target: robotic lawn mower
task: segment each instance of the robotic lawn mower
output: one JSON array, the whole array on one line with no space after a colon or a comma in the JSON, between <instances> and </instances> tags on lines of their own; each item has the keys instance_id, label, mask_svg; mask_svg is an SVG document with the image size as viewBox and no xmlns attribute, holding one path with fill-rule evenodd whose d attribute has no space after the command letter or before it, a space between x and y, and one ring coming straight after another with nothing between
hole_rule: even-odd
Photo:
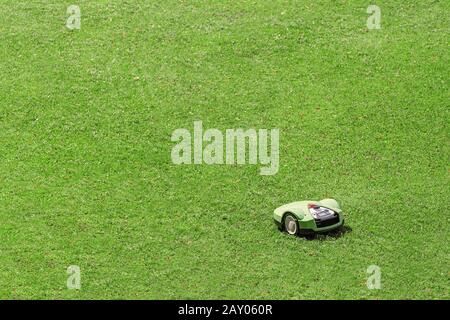
<instances>
[{"instance_id":1,"label":"robotic lawn mower","mask_svg":"<svg viewBox=\"0 0 450 320\"><path fill-rule=\"evenodd\" d=\"M336 200L332 199L326 199L319 201L302 201L290 203L282 206L274 210L274 220L280 231L285 231L291 235L310 234L329 231L339 228L344 224L344 219L342 215L342 212Z\"/></svg>"}]
</instances>

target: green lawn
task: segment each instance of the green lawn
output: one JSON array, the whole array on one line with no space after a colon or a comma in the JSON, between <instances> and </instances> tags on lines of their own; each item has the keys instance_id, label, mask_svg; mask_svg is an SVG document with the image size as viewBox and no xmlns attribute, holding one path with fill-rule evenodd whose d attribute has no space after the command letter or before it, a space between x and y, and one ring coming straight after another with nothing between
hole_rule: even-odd
<instances>
[{"instance_id":1,"label":"green lawn","mask_svg":"<svg viewBox=\"0 0 450 320\"><path fill-rule=\"evenodd\" d=\"M5 299L333 299L407 299L450 298L449 239L450 215L450 142L449 65L450 3L446 1L224 1L148 1L128 0L88 1L0 0L0 298ZM280 128L280 171L274 176L259 176L259 165L173 165L171 133L178 128L192 129L195 120L202 120L205 128ZM320 236L314 239L292 237L279 232L272 221L272 209L290 201L334 197L342 204L348 228L341 236ZM67 7L72 4L81 6L81 30L66 29ZM368 30L366 8L373 3L381 8L381 30ZM80 265L82 290L66 289L68 265ZM368 265L380 266L382 289L370 291L366 285Z\"/></svg>"}]
</instances>

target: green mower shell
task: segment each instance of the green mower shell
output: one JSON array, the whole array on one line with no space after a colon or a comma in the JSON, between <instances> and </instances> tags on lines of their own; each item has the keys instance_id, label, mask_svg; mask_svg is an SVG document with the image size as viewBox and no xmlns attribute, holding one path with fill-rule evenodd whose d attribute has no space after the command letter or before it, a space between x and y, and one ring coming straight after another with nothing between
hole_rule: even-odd
<instances>
[{"instance_id":1,"label":"green mower shell","mask_svg":"<svg viewBox=\"0 0 450 320\"><path fill-rule=\"evenodd\" d=\"M340 227L343 225L344 221L340 207L336 200L332 199L325 199L320 201L302 201L290 203L282 206L274 210L274 220L279 229L280 230L292 235L309 234L329 231Z\"/></svg>"}]
</instances>

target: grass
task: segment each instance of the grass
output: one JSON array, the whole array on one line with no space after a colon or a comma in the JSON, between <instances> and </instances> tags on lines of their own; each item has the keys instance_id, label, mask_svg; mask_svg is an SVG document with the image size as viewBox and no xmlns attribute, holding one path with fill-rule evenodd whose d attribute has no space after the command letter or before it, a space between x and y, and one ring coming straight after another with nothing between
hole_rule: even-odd
<instances>
[{"instance_id":1,"label":"grass","mask_svg":"<svg viewBox=\"0 0 450 320\"><path fill-rule=\"evenodd\" d=\"M449 203L449 3L445 1L376 1L382 13L381 30L366 30L368 1L203 1L0 1L0 298L5 299L414 299L450 299ZM280 170L275 176L259 176L259 166L172 165L170 134L177 128L192 129L194 121L201 120L205 128L280 128ZM351 231L338 237L320 236L313 240L291 237L277 231L272 221L273 209L292 200L338 198ZM82 15L81 30L68 30L65 26L68 5L79 4ZM67 290L67 266L80 265L82 290ZM368 265L380 265L382 290L367 290Z\"/></svg>"}]
</instances>

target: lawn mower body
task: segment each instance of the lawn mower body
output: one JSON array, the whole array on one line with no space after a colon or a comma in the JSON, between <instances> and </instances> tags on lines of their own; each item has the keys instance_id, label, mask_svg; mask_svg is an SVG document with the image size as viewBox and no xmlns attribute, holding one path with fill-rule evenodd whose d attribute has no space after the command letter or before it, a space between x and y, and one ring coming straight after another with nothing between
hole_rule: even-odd
<instances>
[{"instance_id":1,"label":"lawn mower body","mask_svg":"<svg viewBox=\"0 0 450 320\"><path fill-rule=\"evenodd\" d=\"M326 232L340 227L343 225L344 221L340 207L336 200L332 199L326 199L319 201L302 201L290 203L282 206L274 210L274 221L280 230L286 230L285 220L288 215L291 220L297 219L297 227L293 233L298 234L309 234L319 232Z\"/></svg>"}]
</instances>

